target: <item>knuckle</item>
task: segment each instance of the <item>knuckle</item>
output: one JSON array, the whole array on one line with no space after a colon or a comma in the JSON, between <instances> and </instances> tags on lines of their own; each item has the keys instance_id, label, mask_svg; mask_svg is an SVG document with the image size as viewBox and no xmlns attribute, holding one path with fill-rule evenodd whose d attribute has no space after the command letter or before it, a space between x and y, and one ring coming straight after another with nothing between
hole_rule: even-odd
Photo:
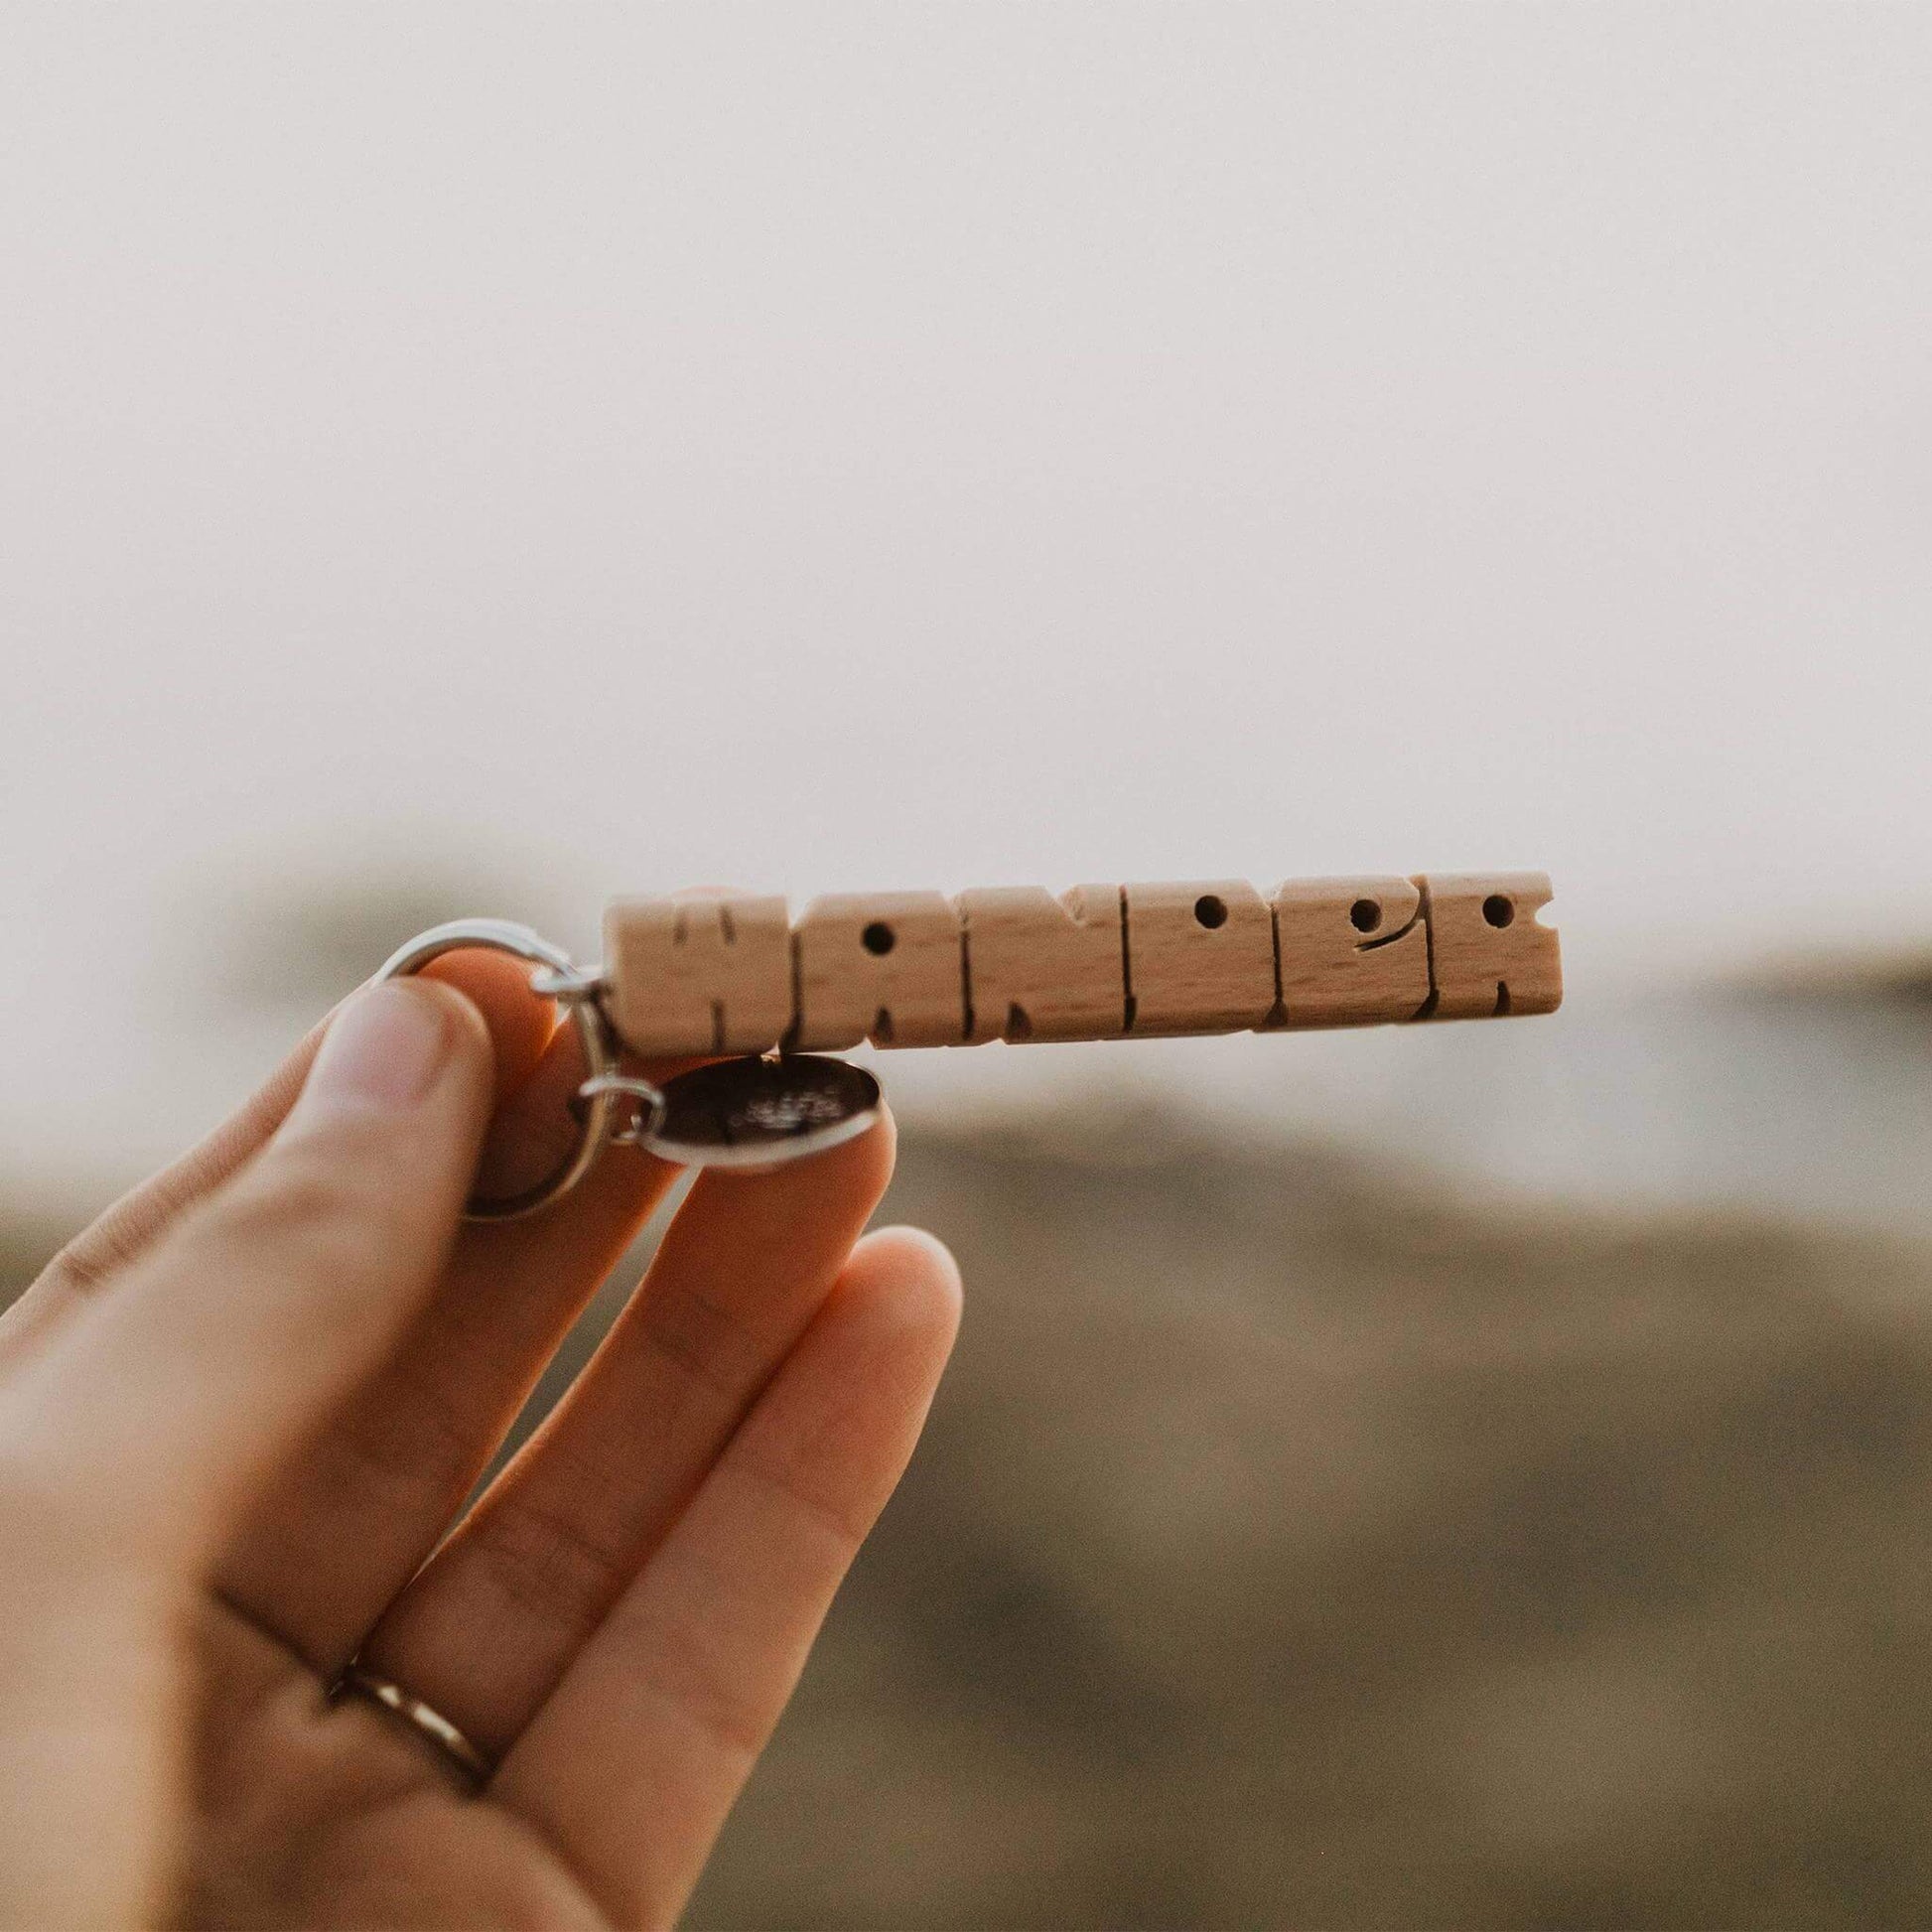
<instances>
[{"instance_id":1,"label":"knuckle","mask_svg":"<svg viewBox=\"0 0 1932 1932\"><path fill-rule=\"evenodd\" d=\"M685 1720L705 1742L728 1760L747 1764L757 1759L769 1738L776 1717L755 1693L748 1689L741 1675L721 1666L715 1659L701 1654L679 1676L673 1700Z\"/></svg>"},{"instance_id":2,"label":"knuckle","mask_svg":"<svg viewBox=\"0 0 1932 1932\"><path fill-rule=\"evenodd\" d=\"M284 1253L296 1251L317 1267L333 1273L364 1274L378 1264L391 1245L395 1215L393 1179L372 1162L343 1158L332 1151L300 1144L280 1151L229 1193L220 1208L220 1233L245 1244L271 1246Z\"/></svg>"},{"instance_id":3,"label":"knuckle","mask_svg":"<svg viewBox=\"0 0 1932 1932\"><path fill-rule=\"evenodd\" d=\"M800 1534L818 1537L842 1567L853 1559L869 1533L874 1513L843 1493L840 1487L809 1468L803 1460L747 1456L744 1465L749 1479L769 1491Z\"/></svg>"},{"instance_id":4,"label":"knuckle","mask_svg":"<svg viewBox=\"0 0 1932 1932\"><path fill-rule=\"evenodd\" d=\"M582 1627L615 1598L636 1563L629 1553L599 1538L592 1527L565 1509L548 1509L510 1493L485 1515L477 1528L477 1551L493 1574L499 1592L525 1614L559 1627Z\"/></svg>"}]
</instances>

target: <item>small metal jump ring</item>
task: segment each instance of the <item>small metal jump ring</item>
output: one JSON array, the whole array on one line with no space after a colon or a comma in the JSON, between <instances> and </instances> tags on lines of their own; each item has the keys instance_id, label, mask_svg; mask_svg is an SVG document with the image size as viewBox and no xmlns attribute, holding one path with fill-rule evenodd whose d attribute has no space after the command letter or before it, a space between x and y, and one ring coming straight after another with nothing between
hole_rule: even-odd
<instances>
[{"instance_id":1,"label":"small metal jump ring","mask_svg":"<svg viewBox=\"0 0 1932 1932\"><path fill-rule=\"evenodd\" d=\"M637 1103L629 1122L611 1131L612 1144L625 1146L645 1146L664 1123L668 1108L666 1096L660 1089L640 1077L615 1072L597 1074L585 1080L577 1089L574 1104L586 1107L600 1095L627 1098Z\"/></svg>"},{"instance_id":2,"label":"small metal jump ring","mask_svg":"<svg viewBox=\"0 0 1932 1932\"><path fill-rule=\"evenodd\" d=\"M629 1083L618 1070L618 1052L596 998L597 977L580 969L569 955L526 926L500 919L482 917L451 921L423 932L398 949L373 976L377 982L410 975L446 953L473 948L498 950L526 960L542 970L532 976L532 991L562 1000L577 1030L588 1075L578 1091L582 1101L579 1138L569 1158L543 1181L517 1194L493 1199L473 1195L466 1206L466 1218L488 1221L510 1220L536 1211L574 1186L594 1162L610 1129L621 1091L661 1104L654 1088L640 1093L646 1082Z\"/></svg>"}]
</instances>

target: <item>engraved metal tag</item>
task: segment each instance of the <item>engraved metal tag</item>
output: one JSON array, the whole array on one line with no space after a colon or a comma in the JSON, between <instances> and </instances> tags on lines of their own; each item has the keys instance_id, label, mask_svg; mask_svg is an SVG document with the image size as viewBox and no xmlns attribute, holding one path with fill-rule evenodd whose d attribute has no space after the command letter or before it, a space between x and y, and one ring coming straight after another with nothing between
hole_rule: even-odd
<instances>
[{"instance_id":1,"label":"engraved metal tag","mask_svg":"<svg viewBox=\"0 0 1932 1932\"><path fill-rule=\"evenodd\" d=\"M652 1152L679 1165L765 1169L832 1148L863 1133L879 1117L882 1090L871 1072L838 1058L804 1054L734 1059L697 1068L663 1083L661 1115L642 1141Z\"/></svg>"}]
</instances>

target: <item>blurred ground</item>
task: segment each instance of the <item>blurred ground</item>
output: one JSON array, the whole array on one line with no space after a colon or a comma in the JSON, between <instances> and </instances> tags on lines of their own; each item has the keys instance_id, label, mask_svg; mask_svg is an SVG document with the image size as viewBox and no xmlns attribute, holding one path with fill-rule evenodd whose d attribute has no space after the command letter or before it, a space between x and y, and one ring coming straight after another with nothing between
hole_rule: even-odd
<instances>
[{"instance_id":1,"label":"blurred ground","mask_svg":"<svg viewBox=\"0 0 1932 1932\"><path fill-rule=\"evenodd\" d=\"M1759 1223L1496 1210L1311 1144L1243 1150L1148 1117L1071 1113L1014 1137L909 1134L887 1214L933 1225L961 1255L970 1305L959 1355L912 1472L841 1598L792 1712L732 1824L690 1918L694 1926L1909 1924L1932 1920L1932 1254L1906 1244ZM56 1235L50 1222L9 1231L15 1279Z\"/></svg>"},{"instance_id":2,"label":"blurred ground","mask_svg":"<svg viewBox=\"0 0 1932 1932\"><path fill-rule=\"evenodd\" d=\"M1923 1923L1932 1913L1927 1714L1932 1711L1932 1257L1777 1228L1543 1218L1506 1223L1314 1151L1287 1160L1157 1138L1143 1125L1106 1146L926 1141L909 1147L890 1211L932 1224L957 1246L971 1290L966 1333L924 1451L840 1604L795 1710L730 1831L693 1920L706 1925L1612 1925Z\"/></svg>"}]
</instances>

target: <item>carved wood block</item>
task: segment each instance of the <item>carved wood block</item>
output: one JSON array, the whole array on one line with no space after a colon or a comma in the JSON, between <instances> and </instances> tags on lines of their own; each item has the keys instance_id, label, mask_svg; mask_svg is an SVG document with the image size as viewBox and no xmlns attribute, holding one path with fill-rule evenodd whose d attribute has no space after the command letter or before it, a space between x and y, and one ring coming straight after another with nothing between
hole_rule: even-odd
<instances>
[{"instance_id":1,"label":"carved wood block","mask_svg":"<svg viewBox=\"0 0 1932 1932\"><path fill-rule=\"evenodd\" d=\"M1556 931L1537 922L1536 912L1553 897L1550 879L1540 872L1482 875L1427 875L1419 878L1431 933L1436 1001L1431 1018L1448 1019L1555 1012L1562 999L1560 944Z\"/></svg>"},{"instance_id":2,"label":"carved wood block","mask_svg":"<svg viewBox=\"0 0 1932 1932\"><path fill-rule=\"evenodd\" d=\"M786 902L782 897L680 897L621 899L608 908L605 931L606 961L614 989L613 1016L620 1035L633 1051L648 1054L733 1053L765 1051L783 1037L792 1021L791 947Z\"/></svg>"},{"instance_id":3,"label":"carved wood block","mask_svg":"<svg viewBox=\"0 0 1932 1932\"><path fill-rule=\"evenodd\" d=\"M969 1040L1086 1039L1118 1035L1124 1029L1126 999L1119 887L1110 885L1076 886L1057 899L1039 888L971 890L954 900L964 938L969 998Z\"/></svg>"},{"instance_id":4,"label":"carved wood block","mask_svg":"<svg viewBox=\"0 0 1932 1932\"><path fill-rule=\"evenodd\" d=\"M652 1054L759 1052L775 1046L931 1045L992 1039L1074 1039L1340 1026L1554 1012L1563 997L1559 936L1535 916L1553 895L1546 874L1515 873L1291 880L1264 901L1245 882L1079 886L1058 898L1037 888L968 891L950 901L936 892L831 896L812 902L790 928L780 897L684 896L617 901L607 916L608 1008L630 1048Z\"/></svg>"},{"instance_id":5,"label":"carved wood block","mask_svg":"<svg viewBox=\"0 0 1932 1932\"><path fill-rule=\"evenodd\" d=\"M1431 990L1428 934L1421 918L1422 896L1413 882L1393 876L1287 881L1272 897L1279 960L1281 1005L1270 1024L1288 1028L1310 1028L1405 1021L1418 1017Z\"/></svg>"},{"instance_id":6,"label":"carved wood block","mask_svg":"<svg viewBox=\"0 0 1932 1932\"><path fill-rule=\"evenodd\" d=\"M965 986L959 922L950 901L937 892L825 896L808 903L794 929L798 1010L792 1043L803 1049L845 1048L869 1037L879 1046L932 1046L964 1040Z\"/></svg>"},{"instance_id":7,"label":"carved wood block","mask_svg":"<svg viewBox=\"0 0 1932 1932\"><path fill-rule=\"evenodd\" d=\"M1131 884L1122 888L1126 918L1127 1032L1134 1036L1243 1031L1263 1025L1276 1002L1274 939L1270 909L1252 886L1239 880L1188 884Z\"/></svg>"}]
</instances>

